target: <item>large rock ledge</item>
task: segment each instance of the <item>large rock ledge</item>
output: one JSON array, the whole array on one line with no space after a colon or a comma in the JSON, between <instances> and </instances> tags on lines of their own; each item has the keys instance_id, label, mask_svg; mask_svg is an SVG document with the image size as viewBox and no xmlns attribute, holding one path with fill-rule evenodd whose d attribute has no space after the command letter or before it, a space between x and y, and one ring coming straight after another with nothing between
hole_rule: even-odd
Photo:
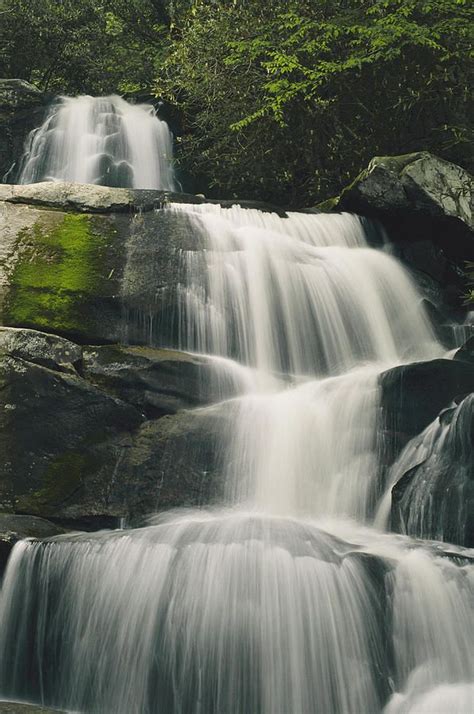
<instances>
[{"instance_id":1,"label":"large rock ledge","mask_svg":"<svg viewBox=\"0 0 474 714\"><path fill-rule=\"evenodd\" d=\"M286 217L286 213L282 208L261 202L244 200L211 200L198 195L172 192L161 190L116 188L96 185L67 182L43 182L25 185L0 184L0 201L17 204L24 204L68 211L75 211L83 213L132 213L152 211L161 208L169 202L195 204L211 203L228 207L239 205L245 208L258 208L259 210L276 213L282 217Z\"/></svg>"},{"instance_id":2,"label":"large rock ledge","mask_svg":"<svg viewBox=\"0 0 474 714\"><path fill-rule=\"evenodd\" d=\"M0 511L49 518L69 527L87 529L116 526L121 518L138 519L155 510L183 505L195 506L210 503L222 485L218 482L218 436L227 413L224 405L210 406L218 398L215 385L219 384L219 396L233 396L241 388L232 372L227 373L221 361L168 350L117 346L80 346L62 338L26 329L0 328ZM15 539L5 538L5 547L9 548Z\"/></svg>"}]
</instances>

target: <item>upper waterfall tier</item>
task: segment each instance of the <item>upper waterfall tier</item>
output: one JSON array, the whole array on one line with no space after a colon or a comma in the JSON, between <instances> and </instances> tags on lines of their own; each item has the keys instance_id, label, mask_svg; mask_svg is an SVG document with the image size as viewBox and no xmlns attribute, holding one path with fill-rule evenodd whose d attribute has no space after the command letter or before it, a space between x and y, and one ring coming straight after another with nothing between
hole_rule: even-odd
<instances>
[{"instance_id":1,"label":"upper waterfall tier","mask_svg":"<svg viewBox=\"0 0 474 714\"><path fill-rule=\"evenodd\" d=\"M166 121L159 120L152 105L133 105L118 96L100 97L81 96L77 97L61 97L52 107L43 125L31 133L23 160L19 183L26 184L47 180L67 181L133 188L176 190L172 161L172 135Z\"/></svg>"}]
</instances>

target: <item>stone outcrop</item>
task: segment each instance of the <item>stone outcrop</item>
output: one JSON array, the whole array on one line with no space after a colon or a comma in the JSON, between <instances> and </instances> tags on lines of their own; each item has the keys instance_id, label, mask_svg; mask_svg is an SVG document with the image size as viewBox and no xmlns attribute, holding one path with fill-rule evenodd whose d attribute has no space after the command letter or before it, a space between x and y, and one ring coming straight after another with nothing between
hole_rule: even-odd
<instances>
[{"instance_id":1,"label":"stone outcrop","mask_svg":"<svg viewBox=\"0 0 474 714\"><path fill-rule=\"evenodd\" d=\"M97 386L134 405L150 417L156 417L177 412L182 409L189 409L234 396L238 391L239 386L231 371L226 369L224 364L211 358L193 355L177 351L136 346L105 345L107 346L84 347L82 374L91 382Z\"/></svg>"},{"instance_id":2,"label":"stone outcrop","mask_svg":"<svg viewBox=\"0 0 474 714\"><path fill-rule=\"evenodd\" d=\"M441 410L450 406L453 402L474 391L474 365L458 360L437 359L431 361L414 363L393 368L380 375L382 409L386 436L390 444L392 458L408 440L421 432L434 420Z\"/></svg>"},{"instance_id":3,"label":"stone outcrop","mask_svg":"<svg viewBox=\"0 0 474 714\"><path fill-rule=\"evenodd\" d=\"M134 191L95 186L80 186L73 184L46 183L28 186L0 186L0 324L17 327L27 327L66 336L84 343L129 341L134 343L175 344L179 317L177 287L183 279L183 266L180 255L183 250L199 250L202 246L185 213L150 210L177 196L154 191ZM180 194L180 201L189 198Z\"/></svg>"},{"instance_id":4,"label":"stone outcrop","mask_svg":"<svg viewBox=\"0 0 474 714\"><path fill-rule=\"evenodd\" d=\"M222 397L235 395L239 387L232 372L228 372L219 360L169 350L111 345L82 347L63 338L28 329L0 328L0 510L11 513L32 514L84 529L115 526L121 518L139 519L156 509L210 503L221 487L219 479L218 436L227 413L225 406L202 408Z\"/></svg>"}]
</instances>

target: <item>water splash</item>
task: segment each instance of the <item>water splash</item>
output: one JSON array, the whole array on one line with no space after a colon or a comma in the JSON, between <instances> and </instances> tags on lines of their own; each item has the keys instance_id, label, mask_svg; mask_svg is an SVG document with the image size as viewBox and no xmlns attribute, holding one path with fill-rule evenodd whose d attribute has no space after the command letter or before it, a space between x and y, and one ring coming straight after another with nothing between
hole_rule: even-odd
<instances>
[{"instance_id":1,"label":"water splash","mask_svg":"<svg viewBox=\"0 0 474 714\"><path fill-rule=\"evenodd\" d=\"M176 190L172 161L173 157L172 136L167 124L158 118L153 107L149 105L133 105L118 96L100 97L80 96L76 97L61 97L52 107L43 125L31 133L23 160L18 183L27 184L43 181L66 181L132 188Z\"/></svg>"}]
</instances>

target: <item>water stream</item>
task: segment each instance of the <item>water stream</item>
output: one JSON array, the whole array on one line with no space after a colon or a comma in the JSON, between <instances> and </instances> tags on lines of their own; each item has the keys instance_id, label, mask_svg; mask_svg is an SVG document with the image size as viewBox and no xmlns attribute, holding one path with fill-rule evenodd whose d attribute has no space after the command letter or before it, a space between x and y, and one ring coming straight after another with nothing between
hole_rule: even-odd
<instances>
[{"instance_id":1,"label":"water stream","mask_svg":"<svg viewBox=\"0 0 474 714\"><path fill-rule=\"evenodd\" d=\"M173 167L173 144L172 135L166 122L159 119L152 105L131 104L118 96L101 97L80 96L59 98L51 108L43 124L30 134L22 164L18 183L27 184L51 180L134 188L176 190Z\"/></svg>"},{"instance_id":2,"label":"water stream","mask_svg":"<svg viewBox=\"0 0 474 714\"><path fill-rule=\"evenodd\" d=\"M292 214L287 218L237 207L170 205L167 215L185 214L197 237L196 248L181 251L183 281L176 290L180 330L175 347L218 357L220 366L235 362L234 373L240 375L241 393L223 404L229 415L223 434L225 496L219 508L180 510L152 517L147 527L96 534L60 536L43 542L24 541L15 547L7 568L0 601L0 695L101 714L430 714L468 714L472 709L474 664L470 651L474 635L472 592L474 582L473 551L440 544L382 532L373 526L386 489L378 462L380 372L397 364L442 355L413 283L380 236L376 248L369 244L364 222L356 217Z\"/></svg>"}]
</instances>

